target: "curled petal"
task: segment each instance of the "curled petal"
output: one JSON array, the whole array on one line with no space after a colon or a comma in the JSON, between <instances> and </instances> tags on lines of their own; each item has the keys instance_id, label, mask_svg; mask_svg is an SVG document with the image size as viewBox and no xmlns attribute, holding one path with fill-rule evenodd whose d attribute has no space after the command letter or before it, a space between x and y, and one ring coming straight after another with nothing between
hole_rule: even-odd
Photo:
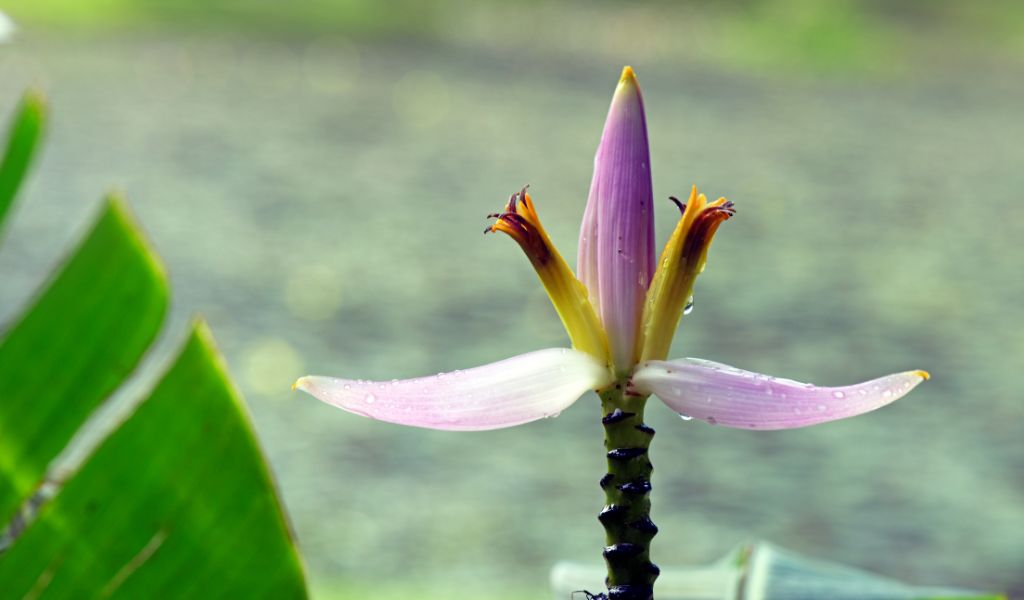
<instances>
[{"instance_id":1,"label":"curled petal","mask_svg":"<svg viewBox=\"0 0 1024 600\"><path fill-rule=\"evenodd\" d=\"M609 362L608 342L603 328L588 298L587 290L575 276L550 239L541 223L530 194L523 187L522 191L513 194L502 212L488 216L497 220L484 232L503 232L519 244L531 262L564 325L575 349L587 352L605 362Z\"/></svg>"},{"instance_id":2,"label":"curled petal","mask_svg":"<svg viewBox=\"0 0 1024 600\"><path fill-rule=\"evenodd\" d=\"M556 415L569 406L588 390L602 387L611 381L611 374L606 365L589 354L567 349L553 348L528 353L476 368L414 379L383 381L350 380L319 376L307 376L299 379L294 386L327 403L356 414L383 421L432 429L472 431L504 428Z\"/></svg>"},{"instance_id":3,"label":"curled petal","mask_svg":"<svg viewBox=\"0 0 1024 600\"><path fill-rule=\"evenodd\" d=\"M652 186L648 138L642 96L632 69L626 66L615 91L595 158L593 178L581 228L578 259L579 278L586 286L607 333L613 360L618 370L629 370L639 355L639 336L641 308L654 270L654 235Z\"/></svg>"},{"instance_id":4,"label":"curled petal","mask_svg":"<svg viewBox=\"0 0 1024 600\"><path fill-rule=\"evenodd\" d=\"M672 235L664 248L643 308L643 346L640 361L664 360L668 353L674 334L687 305L692 297L694 284L698 275L703 271L710 245L719 225L736 214L733 204L723 198L711 203L694 185L688 202L684 205L672 198L680 208L682 214Z\"/></svg>"},{"instance_id":5,"label":"curled petal","mask_svg":"<svg viewBox=\"0 0 1024 600\"><path fill-rule=\"evenodd\" d=\"M859 415L884 406L900 398L929 377L927 372L918 370L889 375L855 385L839 387L821 387L746 371L722 364L699 359L682 359L671 361L649 361L639 365L631 380L636 392L643 394L655 394L671 408L682 415L733 428L767 430L799 428Z\"/></svg>"}]
</instances>

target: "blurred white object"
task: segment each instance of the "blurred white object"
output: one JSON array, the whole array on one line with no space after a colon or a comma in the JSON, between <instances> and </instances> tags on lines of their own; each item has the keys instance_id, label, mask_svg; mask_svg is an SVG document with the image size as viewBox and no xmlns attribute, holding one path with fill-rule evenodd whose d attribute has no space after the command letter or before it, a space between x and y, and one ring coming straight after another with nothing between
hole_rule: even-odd
<instances>
[{"instance_id":1,"label":"blurred white object","mask_svg":"<svg viewBox=\"0 0 1024 600\"><path fill-rule=\"evenodd\" d=\"M704 567L669 568L662 571L655 585L658 600L955 600L1001 600L1004 596L960 589L913 586L863 571L798 555L764 542L754 542L740 545L717 562ZM568 600L574 591L587 590L596 595L604 591L603 581L606 571L602 565L561 562L554 567L550 576L555 600ZM577 594L574 599L581 600L585 594Z\"/></svg>"},{"instance_id":2,"label":"blurred white object","mask_svg":"<svg viewBox=\"0 0 1024 600\"><path fill-rule=\"evenodd\" d=\"M13 21L2 12L0 12L0 44L8 41L12 38L15 31L16 31L16 27Z\"/></svg>"}]
</instances>

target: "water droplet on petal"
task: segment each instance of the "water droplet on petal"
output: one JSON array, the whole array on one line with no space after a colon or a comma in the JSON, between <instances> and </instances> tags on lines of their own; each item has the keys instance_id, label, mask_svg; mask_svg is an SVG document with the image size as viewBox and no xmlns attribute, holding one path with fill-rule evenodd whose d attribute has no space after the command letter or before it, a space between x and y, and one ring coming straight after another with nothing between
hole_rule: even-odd
<instances>
[{"instance_id":1,"label":"water droplet on petal","mask_svg":"<svg viewBox=\"0 0 1024 600\"><path fill-rule=\"evenodd\" d=\"M344 390L350 390L352 386L349 384L344 384L343 387Z\"/></svg>"},{"instance_id":2,"label":"water droplet on petal","mask_svg":"<svg viewBox=\"0 0 1024 600\"><path fill-rule=\"evenodd\" d=\"M892 390L888 389L886 389L882 394L883 397L888 398L892 396Z\"/></svg>"},{"instance_id":3,"label":"water droplet on petal","mask_svg":"<svg viewBox=\"0 0 1024 600\"><path fill-rule=\"evenodd\" d=\"M694 306L694 301L693 296L690 296L687 301L685 306L683 310L684 315L690 314L693 310Z\"/></svg>"},{"instance_id":4,"label":"water droplet on petal","mask_svg":"<svg viewBox=\"0 0 1024 600\"><path fill-rule=\"evenodd\" d=\"M824 404L820 404L818 405L817 406L817 410L820 412L825 412L827 408Z\"/></svg>"},{"instance_id":5,"label":"water droplet on petal","mask_svg":"<svg viewBox=\"0 0 1024 600\"><path fill-rule=\"evenodd\" d=\"M838 399L841 399L845 397L845 393L841 391L833 391L833 396Z\"/></svg>"},{"instance_id":6,"label":"water droplet on petal","mask_svg":"<svg viewBox=\"0 0 1024 600\"><path fill-rule=\"evenodd\" d=\"M693 417L688 415L682 414L680 414L680 418L685 421L689 421L693 420Z\"/></svg>"},{"instance_id":7,"label":"water droplet on petal","mask_svg":"<svg viewBox=\"0 0 1024 600\"><path fill-rule=\"evenodd\" d=\"M372 404L376 401L376 397L372 394L368 394L364 397L364 401L368 404Z\"/></svg>"}]
</instances>

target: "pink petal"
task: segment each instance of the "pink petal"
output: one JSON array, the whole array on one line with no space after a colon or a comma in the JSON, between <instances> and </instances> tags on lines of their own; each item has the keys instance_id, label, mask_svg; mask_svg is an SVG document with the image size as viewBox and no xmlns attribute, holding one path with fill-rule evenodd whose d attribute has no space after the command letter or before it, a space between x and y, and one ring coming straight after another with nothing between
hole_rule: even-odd
<instances>
[{"instance_id":1,"label":"pink petal","mask_svg":"<svg viewBox=\"0 0 1024 600\"><path fill-rule=\"evenodd\" d=\"M682 415L733 428L770 430L799 428L859 415L884 406L902 397L930 376L924 371L910 371L889 375L863 383L841 387L821 387L746 371L718 363L699 359L681 359L672 361L651 361L641 364L633 375L632 384L639 393L657 395L671 408Z\"/></svg>"},{"instance_id":2,"label":"pink petal","mask_svg":"<svg viewBox=\"0 0 1024 600\"><path fill-rule=\"evenodd\" d=\"M652 187L647 131L642 97L632 69L626 66L614 95L597 152L590 192L581 228L578 261L578 277L588 289L590 298L606 329L613 360L619 370L628 369L637 359L637 339L643 302L654 271L654 233Z\"/></svg>"},{"instance_id":3,"label":"pink petal","mask_svg":"<svg viewBox=\"0 0 1024 600\"><path fill-rule=\"evenodd\" d=\"M528 353L476 368L414 379L383 381L351 380L319 376L307 376L299 379L294 386L327 403L356 414L383 421L431 429L471 431L503 428L557 415L588 390L602 387L611 381L611 374L605 365L587 353L568 349L553 348Z\"/></svg>"}]
</instances>

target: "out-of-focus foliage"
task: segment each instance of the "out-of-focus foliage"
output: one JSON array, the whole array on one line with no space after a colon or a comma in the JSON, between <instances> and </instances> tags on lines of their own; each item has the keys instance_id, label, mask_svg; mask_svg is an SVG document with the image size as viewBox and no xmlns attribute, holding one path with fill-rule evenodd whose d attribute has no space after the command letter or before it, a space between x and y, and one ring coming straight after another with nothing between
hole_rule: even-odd
<instances>
[{"instance_id":1,"label":"out-of-focus foliage","mask_svg":"<svg viewBox=\"0 0 1024 600\"><path fill-rule=\"evenodd\" d=\"M0 522L7 527L0 541L0 588L5 596L32 598L246 597L299 598L306 596L303 572L268 471L241 401L203 324L197 324L179 356L152 393L81 464L73 463L57 477L48 470L86 421L134 369L160 329L168 304L165 272L120 200L111 197L84 241L0 341ZM11 200L33 156L45 116L41 99L30 93L16 117L0 171L0 186Z\"/></svg>"},{"instance_id":2,"label":"out-of-focus foliage","mask_svg":"<svg viewBox=\"0 0 1024 600\"><path fill-rule=\"evenodd\" d=\"M0 167L0 234L6 216L31 162L31 160L41 136L46 104L38 93L29 92L24 97L17 111Z\"/></svg>"},{"instance_id":3,"label":"out-of-focus foliage","mask_svg":"<svg viewBox=\"0 0 1024 600\"><path fill-rule=\"evenodd\" d=\"M1024 4L1013 0L962 2L954 0L910 0L896 3L883 0L730 0L648 1L623 3L575 0L504 2L497 0L398 0L386 3L373 0L303 0L295 3L267 0L10 0L4 5L15 18L33 24L89 31L258 31L267 36L302 37L312 35L342 34L353 37L442 42L459 46L484 44L508 51L570 52L582 56L629 57L633 60L678 57L740 67L768 67L785 70L841 71L883 68L903 72L945 60L952 48L961 54L1008 54L1024 60ZM624 23L643 32L642 37L621 34Z\"/></svg>"},{"instance_id":4,"label":"out-of-focus foliage","mask_svg":"<svg viewBox=\"0 0 1024 600\"><path fill-rule=\"evenodd\" d=\"M166 278L119 201L111 201L91 233L27 313L12 327L0 345L0 466L0 515L8 516L38 488L49 465L89 416L131 372L156 335L163 320L167 302Z\"/></svg>"}]
</instances>

